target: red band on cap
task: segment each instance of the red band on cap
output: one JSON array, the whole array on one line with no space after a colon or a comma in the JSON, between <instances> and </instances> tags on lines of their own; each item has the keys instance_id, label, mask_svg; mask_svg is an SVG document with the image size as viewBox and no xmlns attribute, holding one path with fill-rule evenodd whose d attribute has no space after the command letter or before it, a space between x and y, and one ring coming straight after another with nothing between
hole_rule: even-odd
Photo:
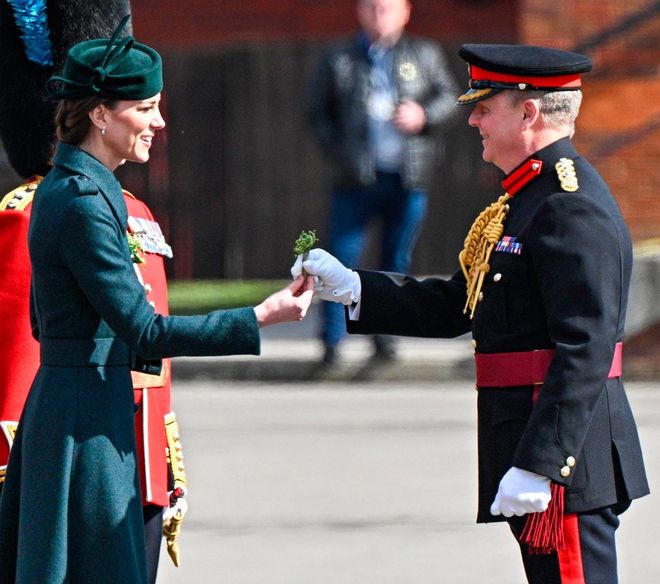
<instances>
[{"instance_id":1,"label":"red band on cap","mask_svg":"<svg viewBox=\"0 0 660 584\"><path fill-rule=\"evenodd\" d=\"M572 88L581 86L581 79L579 73L565 75L547 76L539 76L517 75L494 72L483 69L471 64L470 71L471 79L475 81L483 80L510 83L525 83L539 87L563 87Z\"/></svg>"}]
</instances>

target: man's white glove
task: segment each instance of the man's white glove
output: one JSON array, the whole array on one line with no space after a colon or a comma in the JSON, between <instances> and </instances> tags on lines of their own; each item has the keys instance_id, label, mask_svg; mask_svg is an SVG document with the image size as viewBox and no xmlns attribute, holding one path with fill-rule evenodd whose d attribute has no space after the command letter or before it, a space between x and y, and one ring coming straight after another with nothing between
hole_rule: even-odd
<instances>
[{"instance_id":1,"label":"man's white glove","mask_svg":"<svg viewBox=\"0 0 660 584\"><path fill-rule=\"evenodd\" d=\"M302 255L298 256L291 270L291 274L295 278L302 274L303 269L310 275L314 277L314 288L319 297L325 300L333 302L339 302L347 306L359 301L361 290L361 282L357 272L347 268L332 255L319 247L308 252L307 258L303 261Z\"/></svg>"},{"instance_id":2,"label":"man's white glove","mask_svg":"<svg viewBox=\"0 0 660 584\"><path fill-rule=\"evenodd\" d=\"M500 481L497 494L491 506L490 511L492 515L502 515L506 517L521 516L527 513L541 512L547 509L551 499L551 483L550 478L512 466Z\"/></svg>"}]
</instances>

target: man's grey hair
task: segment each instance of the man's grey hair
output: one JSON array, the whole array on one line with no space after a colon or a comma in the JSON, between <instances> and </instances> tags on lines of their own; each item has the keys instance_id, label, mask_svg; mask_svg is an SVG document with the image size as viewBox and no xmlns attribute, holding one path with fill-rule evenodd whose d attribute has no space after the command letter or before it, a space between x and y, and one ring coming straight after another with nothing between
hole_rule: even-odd
<instances>
[{"instance_id":1,"label":"man's grey hair","mask_svg":"<svg viewBox=\"0 0 660 584\"><path fill-rule=\"evenodd\" d=\"M531 91L511 91L513 103L516 104L528 99L538 99L540 103L540 110L543 122L547 125L556 129L560 130L565 128L569 130L569 135L572 136L575 130L575 121L578 115L582 99L582 93L580 90L558 91L552 91L535 90Z\"/></svg>"}]
</instances>

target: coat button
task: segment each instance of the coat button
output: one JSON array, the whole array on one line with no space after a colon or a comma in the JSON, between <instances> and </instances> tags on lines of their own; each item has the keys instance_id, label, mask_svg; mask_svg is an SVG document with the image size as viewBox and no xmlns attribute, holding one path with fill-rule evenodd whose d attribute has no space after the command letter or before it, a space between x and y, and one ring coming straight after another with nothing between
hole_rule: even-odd
<instances>
[{"instance_id":1,"label":"coat button","mask_svg":"<svg viewBox=\"0 0 660 584\"><path fill-rule=\"evenodd\" d=\"M144 285L144 289L147 294L148 294L152 291L152 287L150 284L146 283Z\"/></svg>"},{"instance_id":2,"label":"coat button","mask_svg":"<svg viewBox=\"0 0 660 584\"><path fill-rule=\"evenodd\" d=\"M484 296L483 292L480 292L478 297L478 301L481 302L483 300Z\"/></svg>"},{"instance_id":3,"label":"coat button","mask_svg":"<svg viewBox=\"0 0 660 584\"><path fill-rule=\"evenodd\" d=\"M475 349L477 348L477 341L474 339L471 340L471 344L474 350Z\"/></svg>"},{"instance_id":4,"label":"coat button","mask_svg":"<svg viewBox=\"0 0 660 584\"><path fill-rule=\"evenodd\" d=\"M495 282L499 282L502 278L502 274L500 273L496 273L493 277L493 281Z\"/></svg>"},{"instance_id":5,"label":"coat button","mask_svg":"<svg viewBox=\"0 0 660 584\"><path fill-rule=\"evenodd\" d=\"M560 475L565 478L569 476L571 472L571 470L569 466L565 466L560 469Z\"/></svg>"},{"instance_id":6,"label":"coat button","mask_svg":"<svg viewBox=\"0 0 660 584\"><path fill-rule=\"evenodd\" d=\"M153 301L149 301L149 303L154 309L155 307L155 302Z\"/></svg>"},{"instance_id":7,"label":"coat button","mask_svg":"<svg viewBox=\"0 0 660 584\"><path fill-rule=\"evenodd\" d=\"M575 465L576 464L576 460L573 456L569 456L566 460L566 465L571 468L573 468Z\"/></svg>"}]
</instances>

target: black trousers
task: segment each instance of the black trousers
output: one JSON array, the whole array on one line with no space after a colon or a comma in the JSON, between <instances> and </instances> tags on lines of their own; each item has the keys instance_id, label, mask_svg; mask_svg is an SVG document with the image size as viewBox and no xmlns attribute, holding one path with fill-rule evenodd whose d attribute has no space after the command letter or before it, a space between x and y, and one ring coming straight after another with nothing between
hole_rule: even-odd
<instances>
[{"instance_id":1,"label":"black trousers","mask_svg":"<svg viewBox=\"0 0 660 584\"><path fill-rule=\"evenodd\" d=\"M615 532L619 525L618 510L608 507L590 512L564 516L564 533L566 549L549 554L529 554L526 544L520 544L521 554L527 579L530 584L618 584ZM525 516L510 518L509 525L516 538L523 528L525 520Z\"/></svg>"},{"instance_id":2,"label":"black trousers","mask_svg":"<svg viewBox=\"0 0 660 584\"><path fill-rule=\"evenodd\" d=\"M156 584L161 542L163 534L163 522L162 518L163 512L163 507L152 505L143 505L143 511L144 523L147 566L148 582L151 584Z\"/></svg>"}]
</instances>

